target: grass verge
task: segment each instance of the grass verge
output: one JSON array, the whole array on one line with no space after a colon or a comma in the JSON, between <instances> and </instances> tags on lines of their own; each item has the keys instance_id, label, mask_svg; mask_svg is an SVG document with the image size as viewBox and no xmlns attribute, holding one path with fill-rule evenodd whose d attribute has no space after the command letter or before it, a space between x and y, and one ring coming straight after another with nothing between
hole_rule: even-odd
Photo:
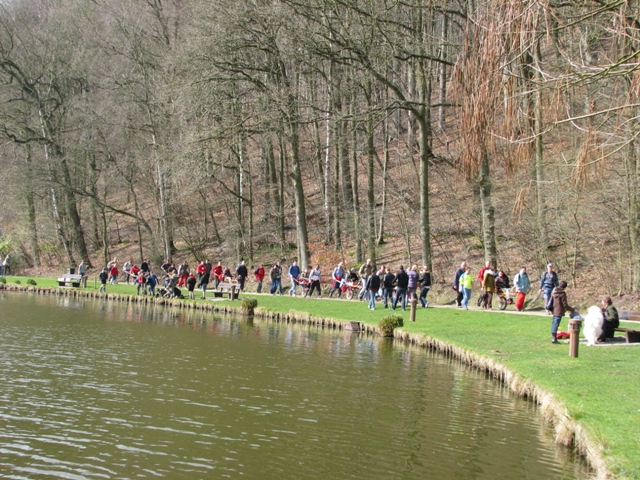
<instances>
[{"instance_id":1,"label":"grass verge","mask_svg":"<svg viewBox=\"0 0 640 480\"><path fill-rule=\"evenodd\" d=\"M402 331L413 336L431 337L497 362L525 380L533 383L567 408L568 415L580 425L592 443L596 445L606 465L607 472L617 478L640 479L640 351L640 345L627 345L600 347L580 346L578 359L569 357L569 344L554 345L550 343L550 317L525 314L507 314L495 311L465 311L452 308L418 308L415 323L409 321L409 307L407 311L395 310L405 319ZM258 308L262 310L349 321L358 321L375 326L388 312L379 303L376 311L370 311L365 302L250 294L246 293L242 298L257 298ZM135 288L130 285L107 285L107 293L135 294ZM57 287L56 279L36 278L38 287ZM19 282L26 287L28 277L7 277L7 284ZM560 323L563 330L567 329L568 317ZM94 289L94 282L89 280L88 289Z\"/></svg>"}]
</instances>

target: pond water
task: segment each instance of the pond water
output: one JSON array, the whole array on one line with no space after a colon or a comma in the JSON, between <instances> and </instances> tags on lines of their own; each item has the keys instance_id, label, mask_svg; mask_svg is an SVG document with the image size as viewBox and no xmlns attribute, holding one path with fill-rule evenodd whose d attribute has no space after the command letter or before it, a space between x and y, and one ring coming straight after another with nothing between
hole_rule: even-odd
<instances>
[{"instance_id":1,"label":"pond water","mask_svg":"<svg viewBox=\"0 0 640 480\"><path fill-rule=\"evenodd\" d=\"M189 479L220 478L285 479L347 478L356 479L554 479L587 478L587 467L568 450L555 446L534 405L515 396L485 375L449 359L387 339L346 332L320 330L300 325L285 325L115 302L0 293L0 477L16 479L143 479L150 478Z\"/></svg>"}]
</instances>

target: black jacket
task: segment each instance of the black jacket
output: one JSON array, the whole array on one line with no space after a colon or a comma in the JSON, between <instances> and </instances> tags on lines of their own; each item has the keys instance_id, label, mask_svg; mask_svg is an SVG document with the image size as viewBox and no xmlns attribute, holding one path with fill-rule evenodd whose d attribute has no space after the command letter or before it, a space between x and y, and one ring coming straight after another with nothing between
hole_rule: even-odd
<instances>
[{"instance_id":1,"label":"black jacket","mask_svg":"<svg viewBox=\"0 0 640 480\"><path fill-rule=\"evenodd\" d=\"M389 289L393 289L396 276L390 272L387 272L384 277L383 283L385 288Z\"/></svg>"},{"instance_id":2,"label":"black jacket","mask_svg":"<svg viewBox=\"0 0 640 480\"><path fill-rule=\"evenodd\" d=\"M407 288L409 279L407 274L405 270L400 270L396 276L397 286L399 288Z\"/></svg>"},{"instance_id":3,"label":"black jacket","mask_svg":"<svg viewBox=\"0 0 640 480\"><path fill-rule=\"evenodd\" d=\"M373 273L369 278L367 282L367 288L370 290L375 290L377 291L380 287L381 283L380 278L377 273Z\"/></svg>"}]
</instances>

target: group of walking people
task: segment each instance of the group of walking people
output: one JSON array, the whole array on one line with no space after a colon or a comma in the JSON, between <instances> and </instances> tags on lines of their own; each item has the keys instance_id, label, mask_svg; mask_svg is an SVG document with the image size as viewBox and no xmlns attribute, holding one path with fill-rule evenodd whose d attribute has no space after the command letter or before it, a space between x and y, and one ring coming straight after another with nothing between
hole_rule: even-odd
<instances>
[{"instance_id":1,"label":"group of walking people","mask_svg":"<svg viewBox=\"0 0 640 480\"><path fill-rule=\"evenodd\" d=\"M486 309L492 309L492 305L494 294L504 295L509 303L514 302L517 311L524 311L525 299L531 288L531 283L524 265L513 278L513 288L515 292L515 302L511 295L512 286L507 274L502 270L492 267L491 262L487 261L479 271L476 278L480 285L480 295L477 303ZM468 309L468 305L471 300L474 278L471 272L471 268L466 262L462 262L460 266L455 272L452 285L453 290L457 292L456 305L460 308ZM546 295L546 276L541 283L541 291Z\"/></svg>"},{"instance_id":2,"label":"group of walking people","mask_svg":"<svg viewBox=\"0 0 640 480\"><path fill-rule=\"evenodd\" d=\"M428 306L427 295L431 288L431 274L427 265L419 269L417 265L412 265L407 271L402 264L395 273L384 265L377 271L374 267L371 274L363 282L363 288L358 297L368 299L368 305L371 310L376 310L376 299L380 297L384 308L396 309L399 303L403 311L412 300L418 300L423 309Z\"/></svg>"},{"instance_id":3,"label":"group of walking people","mask_svg":"<svg viewBox=\"0 0 640 480\"><path fill-rule=\"evenodd\" d=\"M569 313L571 318L582 318L576 308L569 306L566 292L567 282L559 280L552 263L548 263L545 272L541 275L538 285L538 296L544 298L545 312L552 316L551 329L551 341L555 344L559 343L557 337L560 323L565 314ZM511 287L508 276L501 270L493 269L491 264L488 260L478 273L477 278L481 285L479 303L485 308L491 309L493 294L502 289L508 299ZM468 305L471 298L473 279L470 267L463 261L461 265L455 272L452 287L457 292L456 303L458 307L468 309ZM614 336L615 329L619 327L619 316L617 310L612 303L611 297L607 296L602 299L602 312L604 319L603 332L597 340L603 342ZM516 295L515 306L517 311L523 311L526 297L532 289L531 282L527 273L527 269L524 265L513 278L513 286Z\"/></svg>"},{"instance_id":4,"label":"group of walking people","mask_svg":"<svg viewBox=\"0 0 640 480\"><path fill-rule=\"evenodd\" d=\"M339 298L346 289L359 290L358 299L366 301L369 309L376 310L376 301L382 302L383 307L394 310L400 306L404 311L412 299L416 299L424 309L428 306L427 296L432 286L432 278L428 267L414 265L407 269L402 265L394 272L384 264L378 270L369 258L358 270L345 268L344 262L339 262L331 274L330 298L335 294ZM156 286L162 282L167 295L181 296L179 287L187 287L190 298L194 298L194 291L198 286L202 293L201 299L205 299L208 286L212 281L216 289L221 282L236 282L243 291L249 274L244 260L237 265L234 276L229 267L223 267L220 261L214 267L208 259L200 261L193 272L185 259L177 268L167 259L161 265L162 276L160 280L151 270L149 259L144 259L139 266L129 260L122 265L126 283L131 282L137 286L137 292L155 295ZM474 278L471 268L465 260L455 272L452 287L456 292L456 305L460 308L468 309L474 283L479 282L481 291L477 304L491 310L494 294L504 295L509 302L515 303L516 310L524 312L526 296L533 290L526 266L522 266L511 281L504 271L493 267L490 261L486 262ZM551 334L553 343L557 343L557 332L562 317L568 311L573 316L579 316L576 310L568 305L565 291L567 283L559 280L551 262L538 281L538 295L544 298L546 313L552 316ZM305 295L322 297L320 263L311 268L301 269L295 259L286 270L291 282L288 294L295 296L300 288ZM613 336L613 332L619 325L617 310L612 305L610 297L603 299L603 312L606 322L601 341ZM269 278L269 292L273 295L283 295L283 268L279 260L270 267ZM116 258L100 271L101 291L105 291L107 282L116 283L120 274ZM265 265L261 264L252 271L257 284L256 292L261 294L266 274Z\"/></svg>"}]
</instances>

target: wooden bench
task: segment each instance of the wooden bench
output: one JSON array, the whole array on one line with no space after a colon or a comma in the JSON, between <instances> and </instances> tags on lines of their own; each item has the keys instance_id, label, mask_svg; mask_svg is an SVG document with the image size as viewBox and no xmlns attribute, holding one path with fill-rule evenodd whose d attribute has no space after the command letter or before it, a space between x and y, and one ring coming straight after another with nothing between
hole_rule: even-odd
<instances>
[{"instance_id":1,"label":"wooden bench","mask_svg":"<svg viewBox=\"0 0 640 480\"><path fill-rule=\"evenodd\" d=\"M631 321L636 322L640 322L640 311L634 310L618 310L619 318L621 320Z\"/></svg>"},{"instance_id":2,"label":"wooden bench","mask_svg":"<svg viewBox=\"0 0 640 480\"><path fill-rule=\"evenodd\" d=\"M619 318L621 321L636 322L640 323L640 311L636 310L618 310ZM616 328L615 331L625 333L627 343L640 343L640 329L620 328Z\"/></svg>"},{"instance_id":3,"label":"wooden bench","mask_svg":"<svg viewBox=\"0 0 640 480\"><path fill-rule=\"evenodd\" d=\"M60 287L65 287L69 284L75 288L79 288L81 285L82 275L76 274L62 274L57 280Z\"/></svg>"},{"instance_id":4,"label":"wooden bench","mask_svg":"<svg viewBox=\"0 0 640 480\"><path fill-rule=\"evenodd\" d=\"M216 288L213 292L214 297L220 298L224 296L228 296L231 301L239 297L240 289L240 283L220 282Z\"/></svg>"},{"instance_id":5,"label":"wooden bench","mask_svg":"<svg viewBox=\"0 0 640 480\"><path fill-rule=\"evenodd\" d=\"M615 331L624 332L626 337L627 343L640 343L640 330L637 330L625 328L616 328Z\"/></svg>"}]
</instances>

